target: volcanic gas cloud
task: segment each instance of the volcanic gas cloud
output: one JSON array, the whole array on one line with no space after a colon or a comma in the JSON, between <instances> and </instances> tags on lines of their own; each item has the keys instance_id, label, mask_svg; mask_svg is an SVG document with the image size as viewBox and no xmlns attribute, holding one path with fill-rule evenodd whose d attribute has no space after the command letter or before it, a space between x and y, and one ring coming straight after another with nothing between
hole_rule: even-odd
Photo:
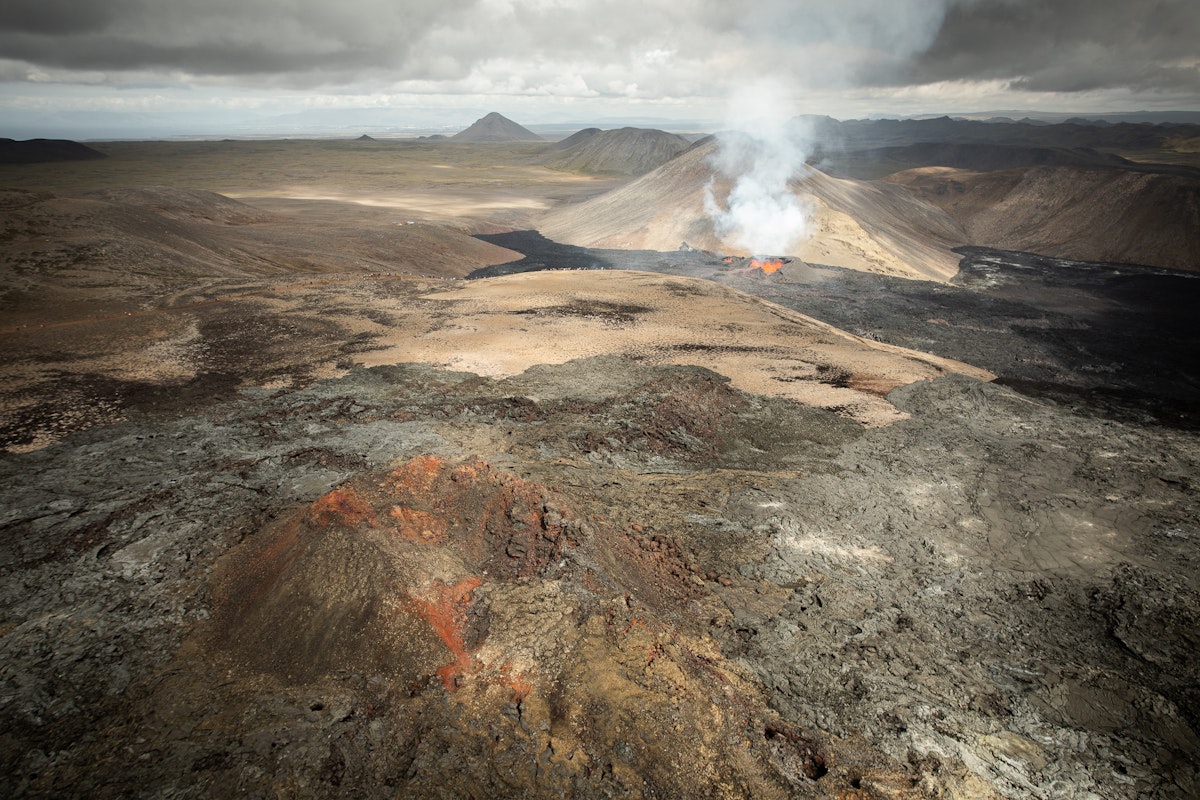
<instances>
[{"instance_id":1,"label":"volcanic gas cloud","mask_svg":"<svg viewBox=\"0 0 1200 800\"><path fill-rule=\"evenodd\" d=\"M740 94L731 105L730 125L735 130L720 137L720 146L712 162L715 174L705 189L705 209L713 221L716 234L729 245L753 253L787 253L810 236L811 203L792 192L790 183L805 167L807 137L798 125L778 110L787 105L780 102L780 87L765 81ZM719 197L718 184L732 183L725 198Z\"/></svg>"}]
</instances>

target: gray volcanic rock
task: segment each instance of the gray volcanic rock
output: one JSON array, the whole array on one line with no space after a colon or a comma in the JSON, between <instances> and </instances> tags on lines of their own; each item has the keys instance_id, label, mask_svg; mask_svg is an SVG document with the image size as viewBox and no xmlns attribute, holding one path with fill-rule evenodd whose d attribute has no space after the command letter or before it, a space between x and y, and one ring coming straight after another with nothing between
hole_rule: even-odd
<instances>
[{"instance_id":1,"label":"gray volcanic rock","mask_svg":"<svg viewBox=\"0 0 1200 800\"><path fill-rule=\"evenodd\" d=\"M496 112L491 112L474 123L466 129L450 137L452 141L481 143L486 142L503 142L542 141L541 137L513 121Z\"/></svg>"},{"instance_id":2,"label":"gray volcanic rock","mask_svg":"<svg viewBox=\"0 0 1200 800\"><path fill-rule=\"evenodd\" d=\"M299 785L308 796L711 797L718 784L726 797L1050 797L1063 789L1098 798L1195 797L1200 705L1191 671L1197 652L1197 440L1163 431L1077 416L961 376L910 385L891 394L912 419L869 431L827 412L736 391L708 370L598 358L533 369L504 381L413 365L364 369L293 392L254 391L180 415L139 414L35 452L0 458L0 571L0 789L8 797L273 795Z\"/></svg>"},{"instance_id":3,"label":"gray volcanic rock","mask_svg":"<svg viewBox=\"0 0 1200 800\"><path fill-rule=\"evenodd\" d=\"M683 137L660 130L627 127L616 130L601 131L597 129L584 129L558 144L553 158L546 165L559 169L602 174L641 175L651 171L690 147L690 142Z\"/></svg>"},{"instance_id":4,"label":"gray volcanic rock","mask_svg":"<svg viewBox=\"0 0 1200 800\"><path fill-rule=\"evenodd\" d=\"M556 250L530 232L504 234L550 273L465 282L446 281L513 252L364 205L332 212L324 201L289 219L198 191L119 188L86 195L0 191L5 277L0 312L0 797L722 798L1185 800L1200 795L1200 452L1194 312L1200 277L1125 265L1085 264L975 248L950 283L905 281L793 260L772 273L671 241L669 252ZM916 210L909 186L868 187L814 176L806 181L833 208L871 208L881 237ZM704 167L686 153L661 167L669 191L637 211L678 216ZM972 359L1010 381L985 383L900 345ZM549 145L497 145L527 166ZM930 200L922 219L950 217ZM634 270L573 272L575 264Z\"/></svg>"},{"instance_id":5,"label":"gray volcanic rock","mask_svg":"<svg viewBox=\"0 0 1200 800\"><path fill-rule=\"evenodd\" d=\"M747 309L721 325L707 299L737 294L681 275L554 272L568 302L535 302L503 280L439 288L436 281L380 278L238 288L245 296L112 320L5 334L9 371L43 383L0 467L0 793L16 797L171 796L642 797L729 798L971 798L1196 796L1200 707L1193 674L1197 654L1200 441L1193 432L1137 416L1108 418L960 376L916 382L886 395L908 418L871 428L832 410L744 390L691 360L724 351L739 368L767 352L766 386L890 389L828 356L810 372L782 369L786 348L812 329L781 307L765 313L787 327L775 341ZM939 346L983 336L1045 370L1094 368L1064 331L1061 349L1036 349L1004 328L1068 323L1056 305L1094 306L1080 287L1109 286L1088 264L1014 264L1051 282L1045 314L1024 304L991 253L953 288L929 283L924 296L794 263L769 276L740 272L727 278L841 307L854 332L949 330ZM587 330L612 341L646 324L651 303L709 319L719 336L678 335L666 364L642 348L486 376L451 369L455 336L479 334L493 356L518 350L517 342L483 329ZM409 324L414 314L437 339L435 365L395 364L420 352L396 340L394 358L377 349ZM156 371L113 373L113 342L141 336ZM643 263L726 269L720 257L697 252L636 255ZM183 220L208 207L203 196L172 197L141 196ZM842 335L824 328L809 346L829 352ZM1142 325L1133 315L1099 332ZM350 368L365 357L389 366Z\"/></svg>"}]
</instances>

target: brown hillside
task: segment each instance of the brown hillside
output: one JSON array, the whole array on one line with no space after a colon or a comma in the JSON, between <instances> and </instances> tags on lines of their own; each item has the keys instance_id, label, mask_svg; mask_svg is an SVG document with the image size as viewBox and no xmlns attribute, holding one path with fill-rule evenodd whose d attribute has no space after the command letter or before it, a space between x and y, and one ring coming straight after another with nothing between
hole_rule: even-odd
<instances>
[{"instance_id":1,"label":"brown hillside","mask_svg":"<svg viewBox=\"0 0 1200 800\"><path fill-rule=\"evenodd\" d=\"M210 191L185 189L165 186L121 186L94 190L78 194L81 199L102 201L115 207L124 206L155 213L171 219L198 222L211 222L226 225L238 225L271 221L272 215L249 204Z\"/></svg>"},{"instance_id":2,"label":"brown hillside","mask_svg":"<svg viewBox=\"0 0 1200 800\"><path fill-rule=\"evenodd\" d=\"M363 272L392 270L459 278L475 268L518 258L518 254L453 231L429 224L397 225L384 215L358 211L358 229L345 228L339 219L323 220L268 213L209 191L162 188L109 189L68 197L14 190L0 192L0 308L30 321L47 322L58 316L157 302L181 289L203 283L306 273Z\"/></svg>"},{"instance_id":3,"label":"brown hillside","mask_svg":"<svg viewBox=\"0 0 1200 800\"><path fill-rule=\"evenodd\" d=\"M691 144L683 137L660 130L627 127L615 130L601 131L594 129L585 129L561 143L568 146L555 148L553 158L545 163L552 168L596 174L642 175L656 168L688 148Z\"/></svg>"},{"instance_id":4,"label":"brown hillside","mask_svg":"<svg viewBox=\"0 0 1200 800\"><path fill-rule=\"evenodd\" d=\"M793 185L798 193L811 196L814 207L814 236L796 252L785 254L820 263L910 277L946 279L955 274L958 258L948 249L964 243L963 231L939 208L894 185L833 178L813 169ZM635 249L674 250L682 243L719 252L737 252L717 238L704 207L705 188L714 174L709 162L717 142L708 140L652 172L620 188L592 200L552 212L543 219L539 230L557 241L584 246ZM719 199L730 188L719 181L713 186Z\"/></svg>"},{"instance_id":5,"label":"brown hillside","mask_svg":"<svg viewBox=\"0 0 1200 800\"><path fill-rule=\"evenodd\" d=\"M970 244L1031 252L1078 260L1125 262L1189 270L1200 269L1200 181L1178 176L1121 171L1052 167L978 173L946 168L915 169L891 176L886 182L907 187L922 199L946 211L963 228Z\"/></svg>"}]
</instances>

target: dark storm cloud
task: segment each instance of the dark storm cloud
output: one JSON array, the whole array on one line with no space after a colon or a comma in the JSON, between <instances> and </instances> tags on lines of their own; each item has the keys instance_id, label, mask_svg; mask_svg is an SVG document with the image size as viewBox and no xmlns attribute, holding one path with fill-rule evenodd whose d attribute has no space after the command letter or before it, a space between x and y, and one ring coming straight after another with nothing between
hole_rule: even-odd
<instances>
[{"instance_id":1,"label":"dark storm cloud","mask_svg":"<svg viewBox=\"0 0 1200 800\"><path fill-rule=\"evenodd\" d=\"M270 73L319 73L326 69L385 68L401 65L411 43L420 40L441 17L469 4L471 0L350 0L208 0L204 3L176 0L5 0L0 7L0 52L5 58L22 60L40 67L85 70L180 70L199 75L230 76Z\"/></svg>"},{"instance_id":2,"label":"dark storm cloud","mask_svg":"<svg viewBox=\"0 0 1200 800\"><path fill-rule=\"evenodd\" d=\"M3 38L5 55L34 63L66 69L89 70L130 71L159 67L182 70L200 75L256 75L293 72L302 66L305 73L337 69L350 69L363 66L361 56L351 48L334 48L324 52L311 50L300 53L282 48L252 48L236 42L211 41L194 44L165 45L123 37L82 37L49 45L30 36L15 35Z\"/></svg>"},{"instance_id":3,"label":"dark storm cloud","mask_svg":"<svg viewBox=\"0 0 1200 800\"><path fill-rule=\"evenodd\" d=\"M100 29L124 14L127 4L119 0L108 2L81 2L77 0L6 0L0 7L0 32L28 33L50 35L69 35Z\"/></svg>"},{"instance_id":4,"label":"dark storm cloud","mask_svg":"<svg viewBox=\"0 0 1200 800\"><path fill-rule=\"evenodd\" d=\"M650 97L720 94L723 87L766 69L800 86L829 90L848 86L887 87L955 81L999 81L1019 90L1069 92L1110 88L1200 91L1200 2L1194 0L713 0L0 0L0 62L7 61L5 73L70 82L73 72L119 84L127 73L174 74L249 86L268 85L310 88L355 81L426 82L447 91L611 94Z\"/></svg>"},{"instance_id":5,"label":"dark storm cloud","mask_svg":"<svg viewBox=\"0 0 1200 800\"><path fill-rule=\"evenodd\" d=\"M700 69L711 57L716 36L710 24L727 14L709 0L309 0L40 0L0 0L20 4L0 10L0 65L7 61L7 74L24 75L32 82L72 82L75 73L119 85L158 74L186 82L202 81L239 86L307 89L350 84L385 86L409 81L420 92L551 94L584 96L689 94L714 83Z\"/></svg>"},{"instance_id":6,"label":"dark storm cloud","mask_svg":"<svg viewBox=\"0 0 1200 800\"><path fill-rule=\"evenodd\" d=\"M950 6L935 40L907 69L872 76L878 83L993 79L1011 81L1014 88L1047 92L1070 92L1119 87L1138 89L1200 89L1200 2L1193 0L978 0Z\"/></svg>"}]
</instances>

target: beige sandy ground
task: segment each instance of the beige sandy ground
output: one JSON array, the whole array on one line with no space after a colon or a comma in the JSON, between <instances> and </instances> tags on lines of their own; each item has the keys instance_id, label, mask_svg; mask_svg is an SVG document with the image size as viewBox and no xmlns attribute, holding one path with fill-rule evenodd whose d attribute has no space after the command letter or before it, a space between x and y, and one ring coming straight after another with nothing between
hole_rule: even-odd
<instances>
[{"instance_id":1,"label":"beige sandy ground","mask_svg":"<svg viewBox=\"0 0 1200 800\"><path fill-rule=\"evenodd\" d=\"M66 433L123 418L125 406L151 390L161 399L222 390L205 388L215 375L237 375L241 386L280 389L343 375L352 364L371 366L416 362L494 377L517 375L534 365L612 354L648 363L702 366L727 377L736 388L829 409L874 428L905 418L884 396L896 387L955 371L987 380L991 374L968 365L862 339L758 298L707 281L630 271L563 271L520 274L473 282L385 275L357 275L241 283L195 296L173 296L164 306L99 318L89 317L1 331L0 427L9 451L38 449L61 439ZM75 375L68 387L58 376Z\"/></svg>"},{"instance_id":2,"label":"beige sandy ground","mask_svg":"<svg viewBox=\"0 0 1200 800\"><path fill-rule=\"evenodd\" d=\"M869 426L885 425L905 417L882 396L898 386L956 371L989 380L991 374L965 364L860 339L811 318L730 289L699 280L628 271L532 272L480 281L423 296L436 307L427 325L391 329L377 343L385 348L365 355L367 364L418 361L494 377L516 375L536 364L557 364L581 357L618 355L652 364L700 365L728 377L736 388L751 392L786 397L817 407L834 409Z\"/></svg>"},{"instance_id":3,"label":"beige sandy ground","mask_svg":"<svg viewBox=\"0 0 1200 800\"><path fill-rule=\"evenodd\" d=\"M347 226L356 227L354 216L374 220L387 211L393 221L433 223L472 233L532 227L537 218L556 205L594 196L622 184L624 179L551 169L538 163L546 143L475 144L408 140L371 142L303 140L260 141L136 142L91 143L109 157L93 161L0 165L0 188L48 191L61 195L106 188L148 186L211 191L246 201L262 209L292 214L304 203L326 216L337 207Z\"/></svg>"}]
</instances>

